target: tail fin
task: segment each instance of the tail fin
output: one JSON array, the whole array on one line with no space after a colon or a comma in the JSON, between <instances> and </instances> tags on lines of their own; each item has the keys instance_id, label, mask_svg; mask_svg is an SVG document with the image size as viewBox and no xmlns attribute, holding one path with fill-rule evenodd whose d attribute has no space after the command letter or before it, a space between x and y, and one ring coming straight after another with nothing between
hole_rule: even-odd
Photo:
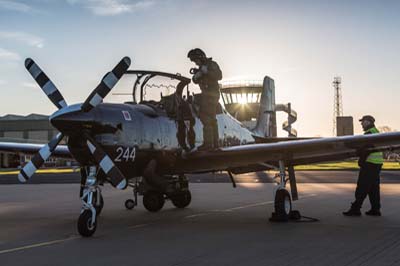
<instances>
[{"instance_id":1,"label":"tail fin","mask_svg":"<svg viewBox=\"0 0 400 266\"><path fill-rule=\"evenodd\" d=\"M255 128L252 130L255 135L261 137L276 137L277 135L276 119L275 110L275 91L274 80L267 76L265 76L263 82L263 90L261 94L260 105L257 121Z\"/></svg>"}]
</instances>

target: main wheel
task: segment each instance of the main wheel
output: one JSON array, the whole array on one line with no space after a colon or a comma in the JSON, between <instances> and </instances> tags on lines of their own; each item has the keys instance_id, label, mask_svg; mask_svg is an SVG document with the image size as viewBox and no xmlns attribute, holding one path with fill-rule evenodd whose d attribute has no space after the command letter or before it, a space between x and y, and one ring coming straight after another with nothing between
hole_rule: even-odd
<instances>
[{"instance_id":1,"label":"main wheel","mask_svg":"<svg viewBox=\"0 0 400 266\"><path fill-rule=\"evenodd\" d=\"M171 200L174 206L178 208L184 208L188 206L191 202L191 192L188 190L176 194L172 196L171 195Z\"/></svg>"},{"instance_id":2,"label":"main wheel","mask_svg":"<svg viewBox=\"0 0 400 266\"><path fill-rule=\"evenodd\" d=\"M279 217L283 218L284 219L288 219L292 208L291 199L290 195L288 191L284 189L280 189L276 192L274 205L275 209L275 214Z\"/></svg>"},{"instance_id":3,"label":"main wheel","mask_svg":"<svg viewBox=\"0 0 400 266\"><path fill-rule=\"evenodd\" d=\"M157 212L163 208L165 201L163 194L159 192L153 191L151 191L144 194L143 199L143 204L146 209L151 212Z\"/></svg>"},{"instance_id":4,"label":"main wheel","mask_svg":"<svg viewBox=\"0 0 400 266\"><path fill-rule=\"evenodd\" d=\"M79 234L84 237L88 237L92 236L95 232L97 227L97 218L93 224L92 223L92 214L90 210L85 210L84 213L83 211L79 217L77 226Z\"/></svg>"},{"instance_id":5,"label":"main wheel","mask_svg":"<svg viewBox=\"0 0 400 266\"><path fill-rule=\"evenodd\" d=\"M125 201L125 205L126 209L130 210L134 208L135 206L135 202L131 199L129 199Z\"/></svg>"}]
</instances>

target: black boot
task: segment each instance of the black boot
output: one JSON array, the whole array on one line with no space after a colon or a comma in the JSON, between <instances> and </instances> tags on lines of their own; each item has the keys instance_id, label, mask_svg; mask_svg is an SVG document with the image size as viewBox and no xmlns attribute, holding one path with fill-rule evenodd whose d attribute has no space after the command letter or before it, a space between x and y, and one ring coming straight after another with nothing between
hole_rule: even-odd
<instances>
[{"instance_id":1,"label":"black boot","mask_svg":"<svg viewBox=\"0 0 400 266\"><path fill-rule=\"evenodd\" d=\"M381 216L381 214L380 210L374 210L372 209L364 213L367 215L372 216Z\"/></svg>"},{"instance_id":2,"label":"black boot","mask_svg":"<svg viewBox=\"0 0 400 266\"><path fill-rule=\"evenodd\" d=\"M211 145L207 144L203 144L197 148L197 151L211 151L213 149Z\"/></svg>"},{"instance_id":3,"label":"black boot","mask_svg":"<svg viewBox=\"0 0 400 266\"><path fill-rule=\"evenodd\" d=\"M348 216L361 216L360 208L355 207L353 203L351 207L348 211L344 212L343 211L343 215Z\"/></svg>"},{"instance_id":4,"label":"black boot","mask_svg":"<svg viewBox=\"0 0 400 266\"><path fill-rule=\"evenodd\" d=\"M203 127L203 144L200 146L199 146L197 150L200 151L211 151L213 148L213 136L212 127L207 124L204 124Z\"/></svg>"}]
</instances>

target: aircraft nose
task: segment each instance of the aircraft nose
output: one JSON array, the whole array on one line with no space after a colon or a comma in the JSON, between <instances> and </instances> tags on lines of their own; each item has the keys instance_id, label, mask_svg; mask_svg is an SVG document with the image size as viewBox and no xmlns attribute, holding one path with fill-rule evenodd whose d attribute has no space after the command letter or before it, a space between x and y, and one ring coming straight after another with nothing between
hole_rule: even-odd
<instances>
[{"instance_id":1,"label":"aircraft nose","mask_svg":"<svg viewBox=\"0 0 400 266\"><path fill-rule=\"evenodd\" d=\"M80 105L72 105L74 106L69 106L61 109L54 113L49 119L51 124L57 129L61 132L66 133L73 131L77 131L82 128L86 126L87 127L89 123L94 120L91 114L87 113L81 112Z\"/></svg>"}]
</instances>

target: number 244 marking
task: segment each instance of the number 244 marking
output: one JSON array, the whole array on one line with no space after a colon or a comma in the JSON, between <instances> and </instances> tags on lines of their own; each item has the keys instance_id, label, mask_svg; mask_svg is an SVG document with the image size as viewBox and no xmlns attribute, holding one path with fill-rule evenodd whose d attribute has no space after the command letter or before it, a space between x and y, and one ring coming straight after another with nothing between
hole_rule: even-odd
<instances>
[{"instance_id":1,"label":"number 244 marking","mask_svg":"<svg viewBox=\"0 0 400 266\"><path fill-rule=\"evenodd\" d=\"M136 154L136 149L135 147L131 148L127 147L127 148L122 147L118 147L116 150L118 154L117 153L117 157L113 160L116 162L120 162L124 161L126 162L130 161L134 162Z\"/></svg>"}]
</instances>

